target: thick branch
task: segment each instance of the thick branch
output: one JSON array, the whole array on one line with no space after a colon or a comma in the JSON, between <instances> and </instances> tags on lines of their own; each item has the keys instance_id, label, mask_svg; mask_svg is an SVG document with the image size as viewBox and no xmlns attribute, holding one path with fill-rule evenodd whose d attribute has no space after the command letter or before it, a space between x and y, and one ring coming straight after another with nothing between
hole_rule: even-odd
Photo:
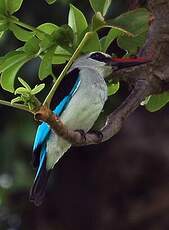
<instances>
[{"instance_id":1,"label":"thick branch","mask_svg":"<svg viewBox=\"0 0 169 230\"><path fill-rule=\"evenodd\" d=\"M146 80L152 84L154 89L152 93L159 93L161 89L161 80L168 82L169 80L169 67L168 63L169 57L169 23L168 25L169 19L169 0L148 0L148 7L151 12L154 19L151 23L147 37L145 45L139 53L139 56L146 57L144 58L152 59L152 62L145 65L122 70L113 74L113 78L127 81L136 80L140 78Z\"/></svg>"},{"instance_id":2,"label":"thick branch","mask_svg":"<svg viewBox=\"0 0 169 230\"><path fill-rule=\"evenodd\" d=\"M137 109L140 105L140 104L145 98L147 96L150 94L151 88L148 82L144 80L138 80L135 85L134 89L132 90L130 94L126 99L113 113L109 115L107 120L106 125L102 130L103 136L103 140L101 141L105 141L109 139L117 133L121 128L123 124L130 114Z\"/></svg>"}]
</instances>

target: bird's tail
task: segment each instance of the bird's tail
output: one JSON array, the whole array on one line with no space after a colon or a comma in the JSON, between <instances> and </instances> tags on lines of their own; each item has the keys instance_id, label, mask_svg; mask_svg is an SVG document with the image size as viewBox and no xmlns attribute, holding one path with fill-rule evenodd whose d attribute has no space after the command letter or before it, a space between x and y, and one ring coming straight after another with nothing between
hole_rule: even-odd
<instances>
[{"instance_id":1,"label":"bird's tail","mask_svg":"<svg viewBox=\"0 0 169 230\"><path fill-rule=\"evenodd\" d=\"M40 206L42 203L44 199L47 185L48 179L50 175L50 170L49 172L46 168L46 149L45 147L42 149L40 162L36 175L33 185L30 191L30 195L29 197L30 201L34 203L36 206Z\"/></svg>"}]
</instances>

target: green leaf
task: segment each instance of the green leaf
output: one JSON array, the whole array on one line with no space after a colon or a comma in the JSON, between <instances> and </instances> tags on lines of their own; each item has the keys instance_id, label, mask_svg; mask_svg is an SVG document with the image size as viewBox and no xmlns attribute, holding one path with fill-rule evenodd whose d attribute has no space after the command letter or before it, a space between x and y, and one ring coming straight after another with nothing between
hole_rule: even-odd
<instances>
[{"instance_id":1,"label":"green leaf","mask_svg":"<svg viewBox=\"0 0 169 230\"><path fill-rule=\"evenodd\" d=\"M101 13L99 12L98 12L93 16L92 21L92 29L93 31L97 30L105 25L106 25L106 23Z\"/></svg>"},{"instance_id":2,"label":"green leaf","mask_svg":"<svg viewBox=\"0 0 169 230\"><path fill-rule=\"evenodd\" d=\"M0 0L0 14L4 15L6 12L6 7L5 0Z\"/></svg>"},{"instance_id":3,"label":"green leaf","mask_svg":"<svg viewBox=\"0 0 169 230\"><path fill-rule=\"evenodd\" d=\"M39 85L36 85L34 89L31 90L31 94L33 95L37 94L43 90L45 86L45 84L43 83Z\"/></svg>"},{"instance_id":4,"label":"green leaf","mask_svg":"<svg viewBox=\"0 0 169 230\"><path fill-rule=\"evenodd\" d=\"M39 39L34 36L35 37L33 37L25 43L24 47L24 51L29 55L33 55L33 56L37 54L39 52L40 48L39 43L40 43Z\"/></svg>"},{"instance_id":5,"label":"green leaf","mask_svg":"<svg viewBox=\"0 0 169 230\"><path fill-rule=\"evenodd\" d=\"M14 34L17 39L24 42L30 40L32 38L33 34L33 32L28 31L24 29L23 28L11 23L9 26L9 28Z\"/></svg>"},{"instance_id":6,"label":"green leaf","mask_svg":"<svg viewBox=\"0 0 169 230\"><path fill-rule=\"evenodd\" d=\"M95 13L100 12L101 12L102 15L105 16L111 4L112 0L89 0L92 7Z\"/></svg>"},{"instance_id":7,"label":"green leaf","mask_svg":"<svg viewBox=\"0 0 169 230\"><path fill-rule=\"evenodd\" d=\"M70 26L66 25L61 26L58 30L59 31L53 32L55 33L54 35L56 43L60 46L66 48L64 49L68 48L68 49L72 47L73 45L74 35L73 31Z\"/></svg>"},{"instance_id":8,"label":"green leaf","mask_svg":"<svg viewBox=\"0 0 169 230\"><path fill-rule=\"evenodd\" d=\"M136 35L144 32L148 30L149 25L149 21L150 13L149 11L143 8L141 8L122 14L114 19L109 21L110 24L115 26L120 27Z\"/></svg>"},{"instance_id":9,"label":"green leaf","mask_svg":"<svg viewBox=\"0 0 169 230\"><path fill-rule=\"evenodd\" d=\"M13 104L19 102L23 102L23 99L21 97L17 97L11 100L11 104Z\"/></svg>"},{"instance_id":10,"label":"green leaf","mask_svg":"<svg viewBox=\"0 0 169 230\"><path fill-rule=\"evenodd\" d=\"M114 95L119 89L120 85L118 81L118 83L114 83L110 82L109 84L108 82L108 96Z\"/></svg>"},{"instance_id":11,"label":"green leaf","mask_svg":"<svg viewBox=\"0 0 169 230\"><path fill-rule=\"evenodd\" d=\"M28 89L27 89L23 87L20 87L15 90L15 95L18 94L24 94L27 93L25 94L29 93Z\"/></svg>"},{"instance_id":12,"label":"green leaf","mask_svg":"<svg viewBox=\"0 0 169 230\"><path fill-rule=\"evenodd\" d=\"M56 0L44 0L50 5L56 2Z\"/></svg>"},{"instance_id":13,"label":"green leaf","mask_svg":"<svg viewBox=\"0 0 169 230\"><path fill-rule=\"evenodd\" d=\"M0 22L0 32L6 31L8 28L8 24L4 21L5 22Z\"/></svg>"},{"instance_id":14,"label":"green leaf","mask_svg":"<svg viewBox=\"0 0 169 230\"><path fill-rule=\"evenodd\" d=\"M63 64L67 61L69 61L70 57L70 56L62 54L58 55L60 54L55 54L54 56L53 54L52 60L52 64Z\"/></svg>"},{"instance_id":15,"label":"green leaf","mask_svg":"<svg viewBox=\"0 0 169 230\"><path fill-rule=\"evenodd\" d=\"M115 27L113 27L109 32L107 36L106 37L102 50L103 52L107 52L106 51L113 41L115 39L119 37L124 35L125 33L122 29Z\"/></svg>"},{"instance_id":16,"label":"green leaf","mask_svg":"<svg viewBox=\"0 0 169 230\"><path fill-rule=\"evenodd\" d=\"M42 49L46 49L53 45L55 43L56 43L55 35L56 31L57 33L60 27L57 26L57 25L50 23L45 23L37 27L38 31L36 31L36 36L41 40L40 45L40 46ZM43 32L40 32L41 31Z\"/></svg>"},{"instance_id":17,"label":"green leaf","mask_svg":"<svg viewBox=\"0 0 169 230\"><path fill-rule=\"evenodd\" d=\"M146 109L151 112L155 112L159 110L166 105L169 101L169 92L164 92L164 93L157 95L152 95L151 97L146 105Z\"/></svg>"},{"instance_id":18,"label":"green leaf","mask_svg":"<svg viewBox=\"0 0 169 230\"><path fill-rule=\"evenodd\" d=\"M37 29L46 33L50 35L55 31L59 29L59 26L56 25L52 23L43 23L45 24L41 24L41 25L37 27Z\"/></svg>"},{"instance_id":19,"label":"green leaf","mask_svg":"<svg viewBox=\"0 0 169 230\"><path fill-rule=\"evenodd\" d=\"M19 10L23 2L23 0L5 0L6 2L6 7L9 13L12 14Z\"/></svg>"},{"instance_id":20,"label":"green leaf","mask_svg":"<svg viewBox=\"0 0 169 230\"><path fill-rule=\"evenodd\" d=\"M49 37L45 37L39 44L39 45L41 49L42 50L40 51L45 50L49 48L55 44L54 39L53 41L52 37L48 38Z\"/></svg>"},{"instance_id":21,"label":"green leaf","mask_svg":"<svg viewBox=\"0 0 169 230\"><path fill-rule=\"evenodd\" d=\"M57 48L55 50L52 60L52 64L62 64L69 60L71 58L72 54L66 50L59 46L57 46Z\"/></svg>"},{"instance_id":22,"label":"green leaf","mask_svg":"<svg viewBox=\"0 0 169 230\"><path fill-rule=\"evenodd\" d=\"M61 55L71 57L72 56L72 52L70 52L60 46L57 46L55 50L54 55L59 55L63 56Z\"/></svg>"},{"instance_id":23,"label":"green leaf","mask_svg":"<svg viewBox=\"0 0 169 230\"><path fill-rule=\"evenodd\" d=\"M0 32L0 38L3 36L4 32Z\"/></svg>"},{"instance_id":24,"label":"green leaf","mask_svg":"<svg viewBox=\"0 0 169 230\"><path fill-rule=\"evenodd\" d=\"M2 71L1 78L1 84L2 88L8 91L13 93L14 91L14 81L17 73L22 66L28 61L29 61L30 58L26 57L23 60L18 63L15 64L6 69L3 73Z\"/></svg>"},{"instance_id":25,"label":"green leaf","mask_svg":"<svg viewBox=\"0 0 169 230\"><path fill-rule=\"evenodd\" d=\"M21 51L13 51L11 52L10 52L6 55L3 57L1 64L0 62L0 72L4 72L5 70L18 63L23 62L21 61L26 59L24 58L28 56L23 52Z\"/></svg>"},{"instance_id":26,"label":"green leaf","mask_svg":"<svg viewBox=\"0 0 169 230\"><path fill-rule=\"evenodd\" d=\"M135 55L141 47L143 47L144 44L147 36L147 32L142 32L144 33L139 34L136 36L132 37L128 37L124 36L119 38L118 41L119 46L124 49L128 51L130 55Z\"/></svg>"},{"instance_id":27,"label":"green leaf","mask_svg":"<svg viewBox=\"0 0 169 230\"><path fill-rule=\"evenodd\" d=\"M52 48L50 49L49 49L45 55L43 57L40 65L39 72L39 79L42 80L43 80L52 73L52 60L54 52L54 49Z\"/></svg>"},{"instance_id":28,"label":"green leaf","mask_svg":"<svg viewBox=\"0 0 169 230\"><path fill-rule=\"evenodd\" d=\"M0 13L0 21L1 23L6 21L7 22L6 18L7 20L6 16Z\"/></svg>"},{"instance_id":29,"label":"green leaf","mask_svg":"<svg viewBox=\"0 0 169 230\"><path fill-rule=\"evenodd\" d=\"M136 36L130 37L123 36L118 39L119 46L123 48L124 49L128 50L130 54L135 54L137 53L139 48L142 47L145 41L147 32L148 31L149 23L150 12L145 9L141 8L140 8L123 14L116 18L108 22L112 25L112 24L119 27L123 28L130 32L134 34Z\"/></svg>"},{"instance_id":30,"label":"green leaf","mask_svg":"<svg viewBox=\"0 0 169 230\"><path fill-rule=\"evenodd\" d=\"M101 50L101 46L99 38L97 33L95 32L93 32L93 33L89 40L88 39L88 43L83 47L81 51L84 53L94 52L95 51L99 51Z\"/></svg>"},{"instance_id":31,"label":"green leaf","mask_svg":"<svg viewBox=\"0 0 169 230\"><path fill-rule=\"evenodd\" d=\"M22 78L18 77L19 82L25 87L23 88L26 88L29 92L31 89L31 88L26 81L25 82Z\"/></svg>"},{"instance_id":32,"label":"green leaf","mask_svg":"<svg viewBox=\"0 0 169 230\"><path fill-rule=\"evenodd\" d=\"M87 29L88 28L88 24L84 15L82 12L71 4L70 3L70 7L68 19L68 24L72 29L75 35L75 44L79 42L81 39L81 37L83 34Z\"/></svg>"}]
</instances>

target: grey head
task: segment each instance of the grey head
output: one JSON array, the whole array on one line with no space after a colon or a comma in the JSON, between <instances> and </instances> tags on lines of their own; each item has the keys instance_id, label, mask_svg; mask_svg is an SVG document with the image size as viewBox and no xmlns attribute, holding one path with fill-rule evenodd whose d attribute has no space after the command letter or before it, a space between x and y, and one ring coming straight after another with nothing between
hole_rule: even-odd
<instances>
[{"instance_id":1,"label":"grey head","mask_svg":"<svg viewBox=\"0 0 169 230\"><path fill-rule=\"evenodd\" d=\"M98 52L94 52L84 55L83 55L77 59L75 63L73 65L71 69L74 68L80 68L78 69L85 68L89 68L94 70L98 73L104 78L108 77L111 73L112 75L112 57L106 53L100 52L96 51Z\"/></svg>"}]
</instances>

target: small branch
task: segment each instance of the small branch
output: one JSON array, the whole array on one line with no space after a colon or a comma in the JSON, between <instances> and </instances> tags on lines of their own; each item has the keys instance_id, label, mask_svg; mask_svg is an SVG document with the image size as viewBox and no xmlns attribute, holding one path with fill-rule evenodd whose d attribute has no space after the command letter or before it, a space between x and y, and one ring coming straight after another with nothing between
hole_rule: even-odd
<instances>
[{"instance_id":1,"label":"small branch","mask_svg":"<svg viewBox=\"0 0 169 230\"><path fill-rule=\"evenodd\" d=\"M37 30L39 33L40 31L33 26L27 24L18 20L16 20L12 18L11 20L11 18L8 20L15 24L21 27L31 31L33 32Z\"/></svg>"},{"instance_id":2,"label":"small branch","mask_svg":"<svg viewBox=\"0 0 169 230\"><path fill-rule=\"evenodd\" d=\"M8 21L17 25L28 30L33 31L31 32L36 32L36 33L45 35L45 36L50 38L50 35L49 34L45 32L40 30L41 29L38 29L35 27L27 24L18 20L16 20L13 18L8 18Z\"/></svg>"},{"instance_id":3,"label":"small branch","mask_svg":"<svg viewBox=\"0 0 169 230\"><path fill-rule=\"evenodd\" d=\"M50 103L61 81L62 81L66 74L69 69L74 62L77 58L79 55L81 51L81 50L86 43L90 38L93 33L94 32L87 32L79 45L69 61L63 70L53 86L46 98L43 104L44 106L45 104L48 108L50 105Z\"/></svg>"},{"instance_id":4,"label":"small branch","mask_svg":"<svg viewBox=\"0 0 169 230\"><path fill-rule=\"evenodd\" d=\"M57 79L54 73L52 72L51 71L51 75L53 79L53 82L56 82L56 78Z\"/></svg>"},{"instance_id":5,"label":"small branch","mask_svg":"<svg viewBox=\"0 0 169 230\"><path fill-rule=\"evenodd\" d=\"M2 100L0 100L0 105L3 105L14 108L21 110L22 110L33 113L34 112L31 112L27 106L16 103L12 104L10 102Z\"/></svg>"},{"instance_id":6,"label":"small branch","mask_svg":"<svg viewBox=\"0 0 169 230\"><path fill-rule=\"evenodd\" d=\"M69 142L77 145L78 144L82 145L81 144L85 141L84 140L79 132L76 132L70 129L62 123L61 119L54 114L47 106L42 106L39 111L35 114L35 119L38 120L46 122L55 132L58 135L62 137Z\"/></svg>"}]
</instances>

